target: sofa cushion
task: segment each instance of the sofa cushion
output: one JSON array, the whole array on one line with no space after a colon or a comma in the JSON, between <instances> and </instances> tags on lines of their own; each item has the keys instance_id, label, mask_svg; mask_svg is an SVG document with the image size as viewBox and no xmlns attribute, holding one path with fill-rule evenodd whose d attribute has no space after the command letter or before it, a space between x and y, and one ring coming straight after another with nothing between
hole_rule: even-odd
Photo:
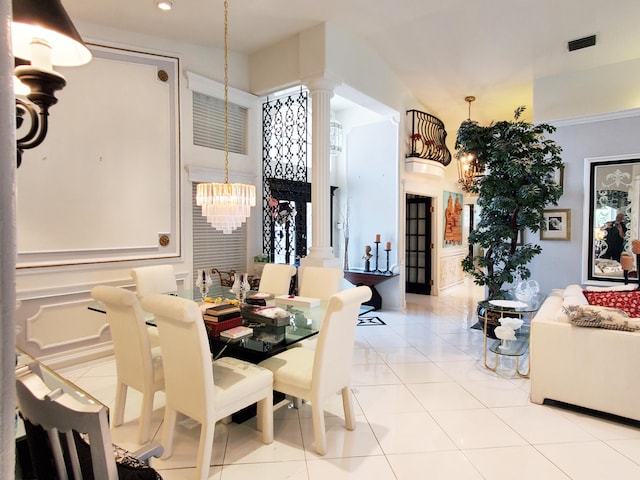
<instances>
[{"instance_id":1,"label":"sofa cushion","mask_svg":"<svg viewBox=\"0 0 640 480\"><path fill-rule=\"evenodd\" d=\"M640 331L640 318L630 318L627 313L619 309L607 307L588 305L589 306L570 305L563 308L568 315L572 324L577 326L609 329L636 332Z\"/></svg>"},{"instance_id":2,"label":"sofa cushion","mask_svg":"<svg viewBox=\"0 0 640 480\"><path fill-rule=\"evenodd\" d=\"M583 293L589 304L599 306L615 308L625 311L630 317L640 317L640 290L636 290L625 292L617 291L584 291Z\"/></svg>"},{"instance_id":3,"label":"sofa cushion","mask_svg":"<svg viewBox=\"0 0 640 480\"><path fill-rule=\"evenodd\" d=\"M581 286L576 284L573 284L566 287L563 292L563 306L574 305L588 305L588 302L586 298L583 293L583 290Z\"/></svg>"}]
</instances>

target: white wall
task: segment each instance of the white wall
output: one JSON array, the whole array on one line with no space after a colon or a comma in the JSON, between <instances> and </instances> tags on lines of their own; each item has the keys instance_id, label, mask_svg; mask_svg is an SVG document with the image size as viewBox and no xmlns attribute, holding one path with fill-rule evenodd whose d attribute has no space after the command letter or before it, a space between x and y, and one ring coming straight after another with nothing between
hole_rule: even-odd
<instances>
[{"instance_id":1,"label":"white wall","mask_svg":"<svg viewBox=\"0 0 640 480\"><path fill-rule=\"evenodd\" d=\"M584 178L584 158L640 153L640 141L637 136L640 129L640 111L620 112L620 116L585 117L556 122L557 130L552 137L563 149L562 156L566 166L564 174L564 193L557 208L571 208L571 241L540 241L543 251L531 264L532 278L538 281L543 292L548 292L555 288L562 288L569 284L582 282L583 244L583 210L587 208L589 199L585 197ZM539 234L526 233L533 236L533 241L538 242Z\"/></svg>"}]
</instances>

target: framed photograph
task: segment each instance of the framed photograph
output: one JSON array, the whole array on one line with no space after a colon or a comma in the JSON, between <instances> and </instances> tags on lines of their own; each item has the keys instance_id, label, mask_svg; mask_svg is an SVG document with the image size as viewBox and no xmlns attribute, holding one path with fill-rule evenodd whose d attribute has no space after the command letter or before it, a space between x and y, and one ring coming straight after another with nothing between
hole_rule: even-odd
<instances>
[{"instance_id":1,"label":"framed photograph","mask_svg":"<svg viewBox=\"0 0 640 480\"><path fill-rule=\"evenodd\" d=\"M563 187L564 183L564 166L554 171L554 181L558 186Z\"/></svg>"},{"instance_id":2,"label":"framed photograph","mask_svg":"<svg viewBox=\"0 0 640 480\"><path fill-rule=\"evenodd\" d=\"M545 210L543 214L545 221L544 228L540 233L540 240L570 240L570 232L571 228L570 215L570 209L554 209L552 210Z\"/></svg>"}]
</instances>

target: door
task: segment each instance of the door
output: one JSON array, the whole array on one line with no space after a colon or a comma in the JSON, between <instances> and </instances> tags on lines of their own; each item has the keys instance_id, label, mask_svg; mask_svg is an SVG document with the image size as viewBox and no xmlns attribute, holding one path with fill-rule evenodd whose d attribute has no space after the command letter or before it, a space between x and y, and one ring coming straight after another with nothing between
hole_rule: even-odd
<instances>
[{"instance_id":1,"label":"door","mask_svg":"<svg viewBox=\"0 0 640 480\"><path fill-rule=\"evenodd\" d=\"M431 216L432 198L411 194L406 194L406 282L405 289L407 293L430 295L431 279Z\"/></svg>"}]
</instances>

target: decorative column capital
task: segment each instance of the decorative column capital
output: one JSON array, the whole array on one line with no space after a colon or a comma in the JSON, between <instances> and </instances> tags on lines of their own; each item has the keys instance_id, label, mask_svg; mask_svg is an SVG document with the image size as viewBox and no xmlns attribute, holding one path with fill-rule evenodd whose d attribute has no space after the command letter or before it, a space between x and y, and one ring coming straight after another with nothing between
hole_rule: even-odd
<instances>
[{"instance_id":1,"label":"decorative column capital","mask_svg":"<svg viewBox=\"0 0 640 480\"><path fill-rule=\"evenodd\" d=\"M302 83L308 88L311 93L321 91L330 92L333 96L334 89L338 86L342 84L342 81L336 77L332 75L325 74L324 76L320 77L310 77L302 80Z\"/></svg>"}]
</instances>

